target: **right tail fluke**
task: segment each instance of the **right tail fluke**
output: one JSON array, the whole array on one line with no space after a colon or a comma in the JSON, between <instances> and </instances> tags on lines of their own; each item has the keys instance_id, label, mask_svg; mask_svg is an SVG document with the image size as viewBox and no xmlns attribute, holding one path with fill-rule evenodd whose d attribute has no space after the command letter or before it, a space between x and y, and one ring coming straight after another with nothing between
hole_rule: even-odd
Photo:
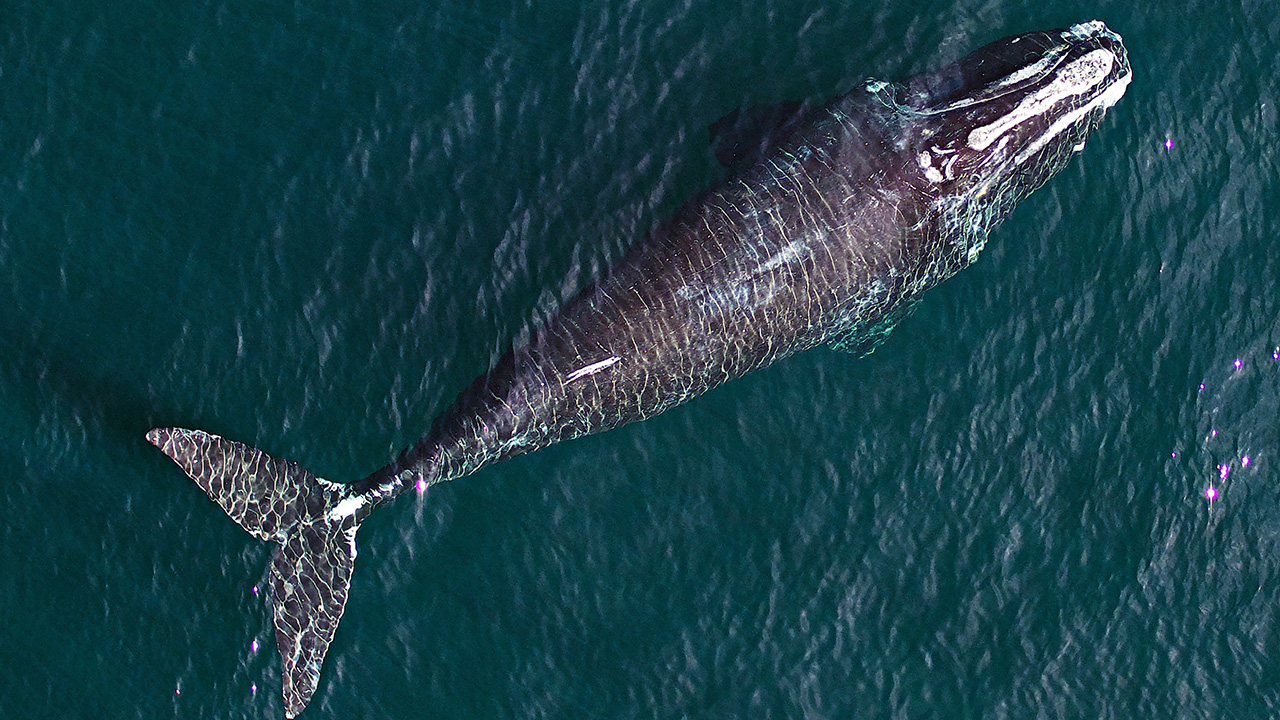
<instances>
[{"instance_id":1,"label":"right tail fluke","mask_svg":"<svg viewBox=\"0 0 1280 720\"><path fill-rule=\"evenodd\" d=\"M355 534L366 499L349 493L345 486L320 479L293 463L271 457L257 449L201 431L178 428L156 428L147 433L147 439L171 458L244 529L261 539L279 543L270 570L271 601L276 638L283 665L283 693L287 717L292 718L303 710L317 687L323 659L336 630L347 599L355 554Z\"/></svg>"},{"instance_id":2,"label":"right tail fluke","mask_svg":"<svg viewBox=\"0 0 1280 720\"><path fill-rule=\"evenodd\" d=\"M287 717L292 718L303 710L317 687L323 660L337 627L347 600L353 564L356 555L355 524L346 529L334 523L303 523L276 551L272 559L270 579L274 624L278 649L282 660L283 694Z\"/></svg>"}]
</instances>

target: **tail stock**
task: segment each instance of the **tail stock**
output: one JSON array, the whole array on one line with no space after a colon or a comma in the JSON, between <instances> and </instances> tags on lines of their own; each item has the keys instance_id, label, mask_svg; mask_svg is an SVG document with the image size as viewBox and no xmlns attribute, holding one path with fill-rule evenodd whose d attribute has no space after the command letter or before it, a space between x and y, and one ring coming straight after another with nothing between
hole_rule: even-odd
<instances>
[{"instance_id":1,"label":"tail stock","mask_svg":"<svg viewBox=\"0 0 1280 720\"><path fill-rule=\"evenodd\" d=\"M270 597L277 644L282 660L283 694L287 718L293 718L304 709L318 685L321 666L347 601L353 562L356 555L355 532L366 513L367 498L353 494L345 486L318 478L294 463L271 457L252 447L198 430L178 428L155 428L145 437L172 459L243 528L257 538L278 543L270 568Z\"/></svg>"}]
</instances>

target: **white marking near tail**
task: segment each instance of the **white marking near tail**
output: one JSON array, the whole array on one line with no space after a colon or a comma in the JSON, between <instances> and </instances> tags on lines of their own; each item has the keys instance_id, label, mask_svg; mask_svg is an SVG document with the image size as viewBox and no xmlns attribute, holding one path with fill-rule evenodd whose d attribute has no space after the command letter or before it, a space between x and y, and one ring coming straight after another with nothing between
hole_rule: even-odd
<instances>
[{"instance_id":1,"label":"white marking near tail","mask_svg":"<svg viewBox=\"0 0 1280 720\"><path fill-rule=\"evenodd\" d=\"M329 512L327 519L334 522L353 515L362 508L367 501L365 497L358 495L353 495L342 500ZM354 549L354 541L352 546Z\"/></svg>"}]
</instances>

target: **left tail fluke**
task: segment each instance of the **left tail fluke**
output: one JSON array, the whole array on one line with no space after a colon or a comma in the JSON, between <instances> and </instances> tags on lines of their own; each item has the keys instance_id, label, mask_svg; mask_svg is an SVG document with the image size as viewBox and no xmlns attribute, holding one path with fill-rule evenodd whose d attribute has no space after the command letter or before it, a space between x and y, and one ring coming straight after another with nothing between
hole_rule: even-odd
<instances>
[{"instance_id":1,"label":"left tail fluke","mask_svg":"<svg viewBox=\"0 0 1280 720\"><path fill-rule=\"evenodd\" d=\"M257 538L279 543L270 567L271 604L277 644L282 660L283 695L287 717L293 718L305 708L317 686L324 657L346 604L356 550L355 535L367 499L350 493L345 486L318 478L294 463L274 458L252 447L197 430L178 428L155 428L145 437L172 459L243 528Z\"/></svg>"}]
</instances>

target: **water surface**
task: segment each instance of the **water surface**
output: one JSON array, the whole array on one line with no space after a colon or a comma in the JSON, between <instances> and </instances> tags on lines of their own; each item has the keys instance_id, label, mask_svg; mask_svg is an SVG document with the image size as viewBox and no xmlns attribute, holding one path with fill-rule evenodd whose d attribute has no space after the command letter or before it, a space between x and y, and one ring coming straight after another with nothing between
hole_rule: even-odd
<instances>
[{"instance_id":1,"label":"water surface","mask_svg":"<svg viewBox=\"0 0 1280 720\"><path fill-rule=\"evenodd\" d=\"M941 286L866 360L822 348L781 363L651 421L514 460L380 512L365 524L350 603L307 717L720 717L791 718L1268 717L1280 703L1276 601L1280 583L1280 223L1276 220L1280 17L1269 3L965 2L840 7L822 2L384 3L18 3L0 13L0 507L0 717L281 717L279 667L261 594L269 547L249 538L141 436L151 425L189 425L243 440L337 480L361 478L418 437L447 402L524 331L721 172L707 144L706 127L735 107L839 94L869 76L898 78L942 64L1001 36L1099 18L1125 37L1136 79L1082 154L999 227L976 265Z\"/></svg>"}]
</instances>

